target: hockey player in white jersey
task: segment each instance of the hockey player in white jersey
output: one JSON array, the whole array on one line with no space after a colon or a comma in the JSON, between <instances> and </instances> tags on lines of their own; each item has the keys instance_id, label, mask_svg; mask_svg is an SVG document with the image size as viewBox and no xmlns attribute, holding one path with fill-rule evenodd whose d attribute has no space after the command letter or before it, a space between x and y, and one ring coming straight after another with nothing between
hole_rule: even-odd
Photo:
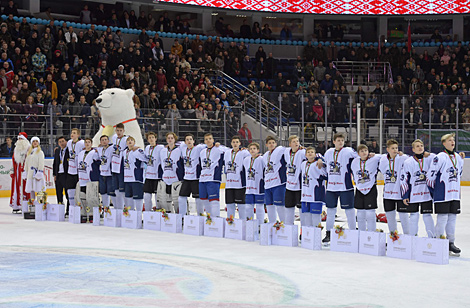
<instances>
[{"instance_id":1,"label":"hockey player in white jersey","mask_svg":"<svg viewBox=\"0 0 470 308\"><path fill-rule=\"evenodd\" d=\"M68 169L68 173L66 179L66 186L68 198L71 206L75 206L75 194L76 188L78 181L78 164L77 157L79 153L83 150L85 146L83 140L80 140L80 130L74 127L71 131L71 139L67 143L68 161L69 166Z\"/></svg>"},{"instance_id":2,"label":"hockey player in white jersey","mask_svg":"<svg viewBox=\"0 0 470 308\"><path fill-rule=\"evenodd\" d=\"M175 133L169 131L166 136L167 145L160 152L160 161L162 172L162 179L158 184L157 194L160 206L168 212L176 213L179 210L178 199L181 187L181 182L184 176L184 166L183 159L180 148L176 145L177 137ZM186 212L181 214L185 216Z\"/></svg>"},{"instance_id":3,"label":"hockey player in white jersey","mask_svg":"<svg viewBox=\"0 0 470 308\"><path fill-rule=\"evenodd\" d=\"M201 173L200 156L200 152L207 146L204 144L194 145L195 141L193 134L188 133L185 137L185 141L184 144L180 145L181 154L184 162L184 176L179 196L179 213L185 215L188 210L188 199L191 195L195 199L197 215L202 215L204 212L204 206L199 196L199 178Z\"/></svg>"},{"instance_id":4,"label":"hockey player in white jersey","mask_svg":"<svg viewBox=\"0 0 470 308\"><path fill-rule=\"evenodd\" d=\"M370 158L368 148L365 144L360 144L357 149L359 156L354 159L351 164L351 169L356 186L356 191L354 199L354 206L357 211L357 217L358 229L361 231L376 231L376 220L377 198L377 192L376 181L379 163L382 155L376 155Z\"/></svg>"},{"instance_id":5,"label":"hockey player in white jersey","mask_svg":"<svg viewBox=\"0 0 470 308\"><path fill-rule=\"evenodd\" d=\"M245 208L246 182L245 170L243 167L243 162L246 157L251 156L248 150L240 148L241 144L241 139L239 135L234 135L231 140L232 149L227 149L224 154L224 169L226 176L225 199L227 210L227 217L233 216L235 219L236 204L238 207L240 219L246 220Z\"/></svg>"},{"instance_id":6,"label":"hockey player in white jersey","mask_svg":"<svg viewBox=\"0 0 470 308\"><path fill-rule=\"evenodd\" d=\"M406 211L406 207L402 201L400 189L400 179L402 174L404 161L410 157L407 155L399 155L398 143L395 139L391 139L386 142L388 154L383 156L382 157L379 164L379 170L382 174L384 178L384 182L383 203L388 225L390 232L398 231L396 216L396 212L398 211L404 235L405 234L409 234L409 215Z\"/></svg>"},{"instance_id":7,"label":"hockey player in white jersey","mask_svg":"<svg viewBox=\"0 0 470 308\"><path fill-rule=\"evenodd\" d=\"M126 142L127 147L125 151L121 152L124 173L125 193L125 199L126 197L125 205L136 211L141 212L143 208L143 197L144 175L144 165L147 161L147 158L143 150L135 146L135 140L132 136L128 136Z\"/></svg>"},{"instance_id":8,"label":"hockey player in white jersey","mask_svg":"<svg viewBox=\"0 0 470 308\"><path fill-rule=\"evenodd\" d=\"M115 190L116 198L116 203L113 202L114 207L118 209L123 209L124 203L125 194L124 181L124 175L122 163L122 157L121 153L127 148L127 138L129 137L124 135L124 124L118 123L115 128L115 132L116 134L112 136L111 142L114 150L112 155L111 166L112 175L113 181L113 186Z\"/></svg>"},{"instance_id":9,"label":"hockey player in white jersey","mask_svg":"<svg viewBox=\"0 0 470 308\"><path fill-rule=\"evenodd\" d=\"M301 226L310 226L317 227L321 222L321 218L322 208L325 203L325 182L327 179L326 165L320 168L317 167L316 162L317 158L315 148L309 146L306 150L306 156L308 160L303 162L300 167L301 175L301 183L302 187L301 196L301 201L302 211L300 215Z\"/></svg>"},{"instance_id":10,"label":"hockey player in white jersey","mask_svg":"<svg viewBox=\"0 0 470 308\"><path fill-rule=\"evenodd\" d=\"M276 222L276 217L279 216L279 220L283 222L285 221L285 198L287 175L287 170L286 168L287 164L284 155L286 148L281 146L277 146L277 142L275 136L268 136L266 139L266 146L268 150L264 155L263 158L265 166L265 202L268 214L268 218L270 223Z\"/></svg>"},{"instance_id":11,"label":"hockey player in white jersey","mask_svg":"<svg viewBox=\"0 0 470 308\"><path fill-rule=\"evenodd\" d=\"M455 246L455 231L457 214L460 214L460 205L461 191L460 184L463 168L465 155L463 152L460 154L455 152L455 141L454 134L447 134L441 137L441 141L444 147L444 151L439 153L434 159L429 172L428 180L428 184L433 195L435 213L437 214L436 233L436 237L444 237L444 232L449 242L449 251L455 254L459 254L461 250Z\"/></svg>"},{"instance_id":12,"label":"hockey player in white jersey","mask_svg":"<svg viewBox=\"0 0 470 308\"><path fill-rule=\"evenodd\" d=\"M145 154L148 159L146 163L147 166L145 170L145 180L143 189L144 191L144 205L145 211L152 211L152 195L155 195L155 200L156 208L159 208L159 204L157 196L157 192L158 184L161 179L162 173L160 158L160 154L164 146L156 144L157 138L157 134L153 132L149 132L146 134L146 138L149 143L146 147L144 151Z\"/></svg>"},{"instance_id":13,"label":"hockey player in white jersey","mask_svg":"<svg viewBox=\"0 0 470 308\"><path fill-rule=\"evenodd\" d=\"M419 211L420 209L425 224L426 232L429 237L435 237L435 229L432 216L433 208L432 198L427 185L427 175L430 169L431 164L436 154L431 154L427 157L424 157L424 144L419 138L412 143L413 157L408 158L404 163L403 168L403 173L401 176L401 192L403 201L407 208L407 212L410 213L409 222L410 235L418 235Z\"/></svg>"},{"instance_id":14,"label":"hockey player in white jersey","mask_svg":"<svg viewBox=\"0 0 470 308\"><path fill-rule=\"evenodd\" d=\"M338 196L340 199L341 208L345 210L347 218L349 229L354 230L356 229L356 218L354 206L354 189L351 176L351 171L350 167L352 160L358 156L356 152L351 147L344 147L345 138L343 134L339 133L334 135L333 140L335 147L328 149L324 156L328 176L326 196L327 215L326 228L326 235L322 242L327 243L330 241L330 232L333 228L337 209Z\"/></svg>"},{"instance_id":15,"label":"hockey player in white jersey","mask_svg":"<svg viewBox=\"0 0 470 308\"><path fill-rule=\"evenodd\" d=\"M254 218L254 209L256 206L256 218L261 225L264 221L265 212L264 207L265 190L264 183L264 169L265 167L263 157L259 154L260 148L258 143L255 142L248 145L248 149L250 153L250 156L244 158L243 165L245 170L246 182L246 194L245 201L246 203L245 214L247 218Z\"/></svg>"},{"instance_id":16,"label":"hockey player in white jersey","mask_svg":"<svg viewBox=\"0 0 470 308\"><path fill-rule=\"evenodd\" d=\"M284 159L287 163L287 175L285 199L285 225L293 225L295 217L295 208L301 206L301 192L302 188L301 184L300 165L306 160L305 149L301 148L298 136L293 135L288 138L290 148L285 149L284 155Z\"/></svg>"},{"instance_id":17,"label":"hockey player in white jersey","mask_svg":"<svg viewBox=\"0 0 470 308\"><path fill-rule=\"evenodd\" d=\"M85 148L81 152L77 154L77 161L78 171L80 190L80 199L82 202L81 212L81 216L86 216L91 211L91 207L99 206L99 204L92 204L86 198L87 191L86 190L88 182L98 182L100 174L100 162L99 157L96 150L91 147L93 142L91 138L85 138L84 142ZM86 211L86 207L90 207L88 211Z\"/></svg>"},{"instance_id":18,"label":"hockey player in white jersey","mask_svg":"<svg viewBox=\"0 0 470 308\"><path fill-rule=\"evenodd\" d=\"M102 203L105 208L110 206L110 197L115 205L116 203L116 199L115 190L113 185L111 169L111 164L112 154L114 150L112 146L113 145L109 145L109 137L103 134L100 138L100 147L96 148L96 152L95 156L100 162L99 191L102 199Z\"/></svg>"}]
</instances>

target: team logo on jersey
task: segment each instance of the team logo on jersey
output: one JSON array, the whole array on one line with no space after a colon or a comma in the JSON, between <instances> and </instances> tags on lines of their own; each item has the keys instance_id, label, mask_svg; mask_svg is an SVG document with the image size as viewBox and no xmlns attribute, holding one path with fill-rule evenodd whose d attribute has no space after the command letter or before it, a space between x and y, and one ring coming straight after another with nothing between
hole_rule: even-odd
<instances>
[{"instance_id":1,"label":"team logo on jersey","mask_svg":"<svg viewBox=\"0 0 470 308\"><path fill-rule=\"evenodd\" d=\"M415 181L415 185L424 184L426 184L426 171L421 172L419 170L415 172L414 175L416 177Z\"/></svg>"},{"instance_id":2,"label":"team logo on jersey","mask_svg":"<svg viewBox=\"0 0 470 308\"><path fill-rule=\"evenodd\" d=\"M330 168L329 173L330 174L335 174L339 175L342 173L340 172L341 164L338 162L331 162L329 165Z\"/></svg>"},{"instance_id":3,"label":"team logo on jersey","mask_svg":"<svg viewBox=\"0 0 470 308\"><path fill-rule=\"evenodd\" d=\"M237 165L235 162L229 161L227 164L227 168L226 172L229 173L235 173Z\"/></svg>"},{"instance_id":4,"label":"team logo on jersey","mask_svg":"<svg viewBox=\"0 0 470 308\"><path fill-rule=\"evenodd\" d=\"M270 160L266 166L266 173L270 173L274 172L274 167L272 162Z\"/></svg>"},{"instance_id":5,"label":"team logo on jersey","mask_svg":"<svg viewBox=\"0 0 470 308\"><path fill-rule=\"evenodd\" d=\"M370 175L368 170L364 170L364 172L362 171L358 171L357 174L359 179L359 183L363 184L364 183L370 181Z\"/></svg>"},{"instance_id":6,"label":"team logo on jersey","mask_svg":"<svg viewBox=\"0 0 470 308\"><path fill-rule=\"evenodd\" d=\"M203 161L203 167L206 168L210 168L211 164L211 159L209 158L204 158Z\"/></svg>"},{"instance_id":7,"label":"team logo on jersey","mask_svg":"<svg viewBox=\"0 0 470 308\"><path fill-rule=\"evenodd\" d=\"M101 164L102 166L107 164L107 157L104 155L103 154L100 158L101 160Z\"/></svg>"},{"instance_id":8,"label":"team logo on jersey","mask_svg":"<svg viewBox=\"0 0 470 308\"><path fill-rule=\"evenodd\" d=\"M393 173L389 170L387 170L385 174L385 179L386 183L395 183L397 178L397 173L395 170Z\"/></svg>"},{"instance_id":9,"label":"team logo on jersey","mask_svg":"<svg viewBox=\"0 0 470 308\"><path fill-rule=\"evenodd\" d=\"M448 174L449 181L457 181L458 170L452 166L451 167L446 170L446 171Z\"/></svg>"},{"instance_id":10,"label":"team logo on jersey","mask_svg":"<svg viewBox=\"0 0 470 308\"><path fill-rule=\"evenodd\" d=\"M434 157L433 161L433 165L437 165L438 161L439 160L437 156L435 157Z\"/></svg>"},{"instance_id":11,"label":"team logo on jersey","mask_svg":"<svg viewBox=\"0 0 470 308\"><path fill-rule=\"evenodd\" d=\"M250 168L248 171L247 179L248 178L250 180L254 180L255 178L255 170L254 168Z\"/></svg>"},{"instance_id":12,"label":"team logo on jersey","mask_svg":"<svg viewBox=\"0 0 470 308\"><path fill-rule=\"evenodd\" d=\"M86 171L87 165L88 164L84 161L81 161L79 164L79 170L82 171Z\"/></svg>"},{"instance_id":13,"label":"team logo on jersey","mask_svg":"<svg viewBox=\"0 0 470 308\"><path fill-rule=\"evenodd\" d=\"M114 146L114 150L113 154L118 155L120 155L120 150L118 146L116 145Z\"/></svg>"},{"instance_id":14,"label":"team logo on jersey","mask_svg":"<svg viewBox=\"0 0 470 308\"><path fill-rule=\"evenodd\" d=\"M296 166L294 165L289 165L288 170L288 174L292 176L294 176L296 172Z\"/></svg>"},{"instance_id":15,"label":"team logo on jersey","mask_svg":"<svg viewBox=\"0 0 470 308\"><path fill-rule=\"evenodd\" d=\"M72 151L72 154L70 155L70 159L75 159L76 156L75 151Z\"/></svg>"},{"instance_id":16,"label":"team logo on jersey","mask_svg":"<svg viewBox=\"0 0 470 308\"><path fill-rule=\"evenodd\" d=\"M152 156L151 159L150 157L147 163L147 166L152 167L154 165Z\"/></svg>"},{"instance_id":17,"label":"team logo on jersey","mask_svg":"<svg viewBox=\"0 0 470 308\"><path fill-rule=\"evenodd\" d=\"M192 165L191 158L189 157L184 157L184 163L186 167L191 167Z\"/></svg>"},{"instance_id":18,"label":"team logo on jersey","mask_svg":"<svg viewBox=\"0 0 470 308\"><path fill-rule=\"evenodd\" d=\"M172 170L173 168L172 169L173 164L173 160L170 158L168 158L164 160L164 169L167 170Z\"/></svg>"},{"instance_id":19,"label":"team logo on jersey","mask_svg":"<svg viewBox=\"0 0 470 308\"><path fill-rule=\"evenodd\" d=\"M124 168L126 169L130 169L129 159L128 161L128 159L124 159Z\"/></svg>"},{"instance_id":20,"label":"team logo on jersey","mask_svg":"<svg viewBox=\"0 0 470 308\"><path fill-rule=\"evenodd\" d=\"M305 174L303 177L303 181L302 181L304 186L309 186L309 180L310 182L308 175L309 174Z\"/></svg>"}]
</instances>

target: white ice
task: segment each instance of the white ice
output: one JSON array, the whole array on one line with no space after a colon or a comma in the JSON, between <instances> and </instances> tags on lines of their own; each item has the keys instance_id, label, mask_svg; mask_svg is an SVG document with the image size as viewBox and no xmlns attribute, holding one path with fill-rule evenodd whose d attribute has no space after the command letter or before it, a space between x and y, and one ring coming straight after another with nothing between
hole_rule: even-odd
<instances>
[{"instance_id":1,"label":"white ice","mask_svg":"<svg viewBox=\"0 0 470 308\"><path fill-rule=\"evenodd\" d=\"M99 227L89 224L75 225L64 222L39 222L22 219L21 215L12 214L6 198L0 199L0 307L297 307L470 307L470 296L468 281L470 270L470 215L468 210L470 203L470 187L463 187L462 211L457 220L456 245L462 249L461 257L451 257L449 265L434 265L413 261L346 253L333 252L326 249L320 251L274 246L262 246L258 243L175 234L154 231ZM420 219L420 235L424 236L424 224ZM378 227L388 231L386 224L378 223ZM53 203L56 197L50 197L49 202ZM344 216L344 212L339 210L337 215ZM383 213L381 204L377 213Z\"/></svg>"}]
</instances>

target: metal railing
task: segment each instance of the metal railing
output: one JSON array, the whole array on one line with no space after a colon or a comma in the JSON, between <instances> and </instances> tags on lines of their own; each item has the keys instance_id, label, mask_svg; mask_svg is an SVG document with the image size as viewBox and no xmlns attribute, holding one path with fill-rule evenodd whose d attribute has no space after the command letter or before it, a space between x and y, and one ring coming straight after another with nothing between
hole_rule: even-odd
<instances>
[{"instance_id":1,"label":"metal railing","mask_svg":"<svg viewBox=\"0 0 470 308\"><path fill-rule=\"evenodd\" d=\"M356 61L333 61L333 65L340 73L346 85L353 86L372 86L378 83L383 86L390 83L393 83L393 79L391 66L389 62L378 62Z\"/></svg>"}]
</instances>

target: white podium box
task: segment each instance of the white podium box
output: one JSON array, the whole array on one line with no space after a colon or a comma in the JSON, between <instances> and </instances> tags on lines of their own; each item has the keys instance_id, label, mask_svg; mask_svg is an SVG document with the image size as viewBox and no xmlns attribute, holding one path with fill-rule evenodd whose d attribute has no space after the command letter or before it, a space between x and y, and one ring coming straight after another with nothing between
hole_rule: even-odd
<instances>
[{"instance_id":1,"label":"white podium box","mask_svg":"<svg viewBox=\"0 0 470 308\"><path fill-rule=\"evenodd\" d=\"M313 227L307 227L303 226L302 228L302 232L301 247L306 249L315 250L321 250L322 248L322 230L321 228Z\"/></svg>"},{"instance_id":2,"label":"white podium box","mask_svg":"<svg viewBox=\"0 0 470 308\"><path fill-rule=\"evenodd\" d=\"M246 221L245 227L246 229L246 241L250 241L251 242L259 240L259 220L252 220L254 219Z\"/></svg>"},{"instance_id":3,"label":"white podium box","mask_svg":"<svg viewBox=\"0 0 470 308\"><path fill-rule=\"evenodd\" d=\"M298 245L299 232L298 227L297 225L284 225L284 227L280 227L278 231L273 225L272 230L272 245L284 246L291 247L297 247Z\"/></svg>"},{"instance_id":4,"label":"white podium box","mask_svg":"<svg viewBox=\"0 0 470 308\"><path fill-rule=\"evenodd\" d=\"M374 232L360 231L359 238L359 253L364 254L378 256L385 256L386 250L386 234L382 232Z\"/></svg>"},{"instance_id":5,"label":"white podium box","mask_svg":"<svg viewBox=\"0 0 470 308\"><path fill-rule=\"evenodd\" d=\"M229 225L228 221L225 221L225 227L224 236L225 238L241 240L245 240L246 238L246 221L241 219L233 219L233 223Z\"/></svg>"},{"instance_id":6,"label":"white podium box","mask_svg":"<svg viewBox=\"0 0 470 308\"><path fill-rule=\"evenodd\" d=\"M185 215L184 218L184 224L183 233L189 235L202 236L204 233L204 227L205 217L203 216L199 216Z\"/></svg>"},{"instance_id":7,"label":"white podium box","mask_svg":"<svg viewBox=\"0 0 470 308\"><path fill-rule=\"evenodd\" d=\"M47 209L47 220L52 221L62 222L65 221L65 205L61 204L48 204Z\"/></svg>"},{"instance_id":8,"label":"white podium box","mask_svg":"<svg viewBox=\"0 0 470 308\"><path fill-rule=\"evenodd\" d=\"M26 200L25 200L21 201L21 203L22 213L29 212L29 210L28 201Z\"/></svg>"},{"instance_id":9,"label":"white podium box","mask_svg":"<svg viewBox=\"0 0 470 308\"><path fill-rule=\"evenodd\" d=\"M131 229L142 229L142 211L128 210L128 215L127 215L123 212L121 216L121 227Z\"/></svg>"},{"instance_id":10,"label":"white podium box","mask_svg":"<svg viewBox=\"0 0 470 308\"><path fill-rule=\"evenodd\" d=\"M118 209L112 208L113 209L109 209L109 211L105 211L104 216L104 226L111 227L121 227L121 223L122 209Z\"/></svg>"},{"instance_id":11,"label":"white podium box","mask_svg":"<svg viewBox=\"0 0 470 308\"><path fill-rule=\"evenodd\" d=\"M81 207L79 206L70 206L69 209L69 222L75 224L80 224L81 222Z\"/></svg>"},{"instance_id":12,"label":"white podium box","mask_svg":"<svg viewBox=\"0 0 470 308\"><path fill-rule=\"evenodd\" d=\"M264 224L260 224L260 245L265 246L273 245L272 244L272 229L273 223L262 223Z\"/></svg>"},{"instance_id":13,"label":"white podium box","mask_svg":"<svg viewBox=\"0 0 470 308\"><path fill-rule=\"evenodd\" d=\"M440 265L444 265L449 264L449 239L421 238L416 238L415 241L416 242L415 255L416 261L421 262L431 263Z\"/></svg>"},{"instance_id":14,"label":"white podium box","mask_svg":"<svg viewBox=\"0 0 470 308\"><path fill-rule=\"evenodd\" d=\"M406 259L410 260L415 259L415 236L400 234L398 240L393 241L388 234L387 239L387 245L386 256L394 258Z\"/></svg>"},{"instance_id":15,"label":"white podium box","mask_svg":"<svg viewBox=\"0 0 470 308\"><path fill-rule=\"evenodd\" d=\"M162 230L161 229L161 216L162 216L161 212L158 212L147 211L143 212L143 229L158 231Z\"/></svg>"},{"instance_id":16,"label":"white podium box","mask_svg":"<svg viewBox=\"0 0 470 308\"><path fill-rule=\"evenodd\" d=\"M332 229L330 234L330 250L332 251L349 252L354 253L358 253L359 245L359 230L352 230L344 229L342 235L338 234L335 229Z\"/></svg>"},{"instance_id":17,"label":"white podium box","mask_svg":"<svg viewBox=\"0 0 470 308\"><path fill-rule=\"evenodd\" d=\"M98 205L97 207L93 207L93 226L100 226L101 221L100 212L100 208Z\"/></svg>"},{"instance_id":18,"label":"white podium box","mask_svg":"<svg viewBox=\"0 0 470 308\"><path fill-rule=\"evenodd\" d=\"M215 217L210 219L213 221L209 224L206 218L204 221L204 236L214 237L223 238L224 234L225 218L219 217Z\"/></svg>"},{"instance_id":19,"label":"white podium box","mask_svg":"<svg viewBox=\"0 0 470 308\"><path fill-rule=\"evenodd\" d=\"M46 221L47 219L47 207L50 205L48 204L46 205L46 209L43 208L44 205L40 203L36 202L35 203L35 220L38 221Z\"/></svg>"},{"instance_id":20,"label":"white podium box","mask_svg":"<svg viewBox=\"0 0 470 308\"><path fill-rule=\"evenodd\" d=\"M168 213L168 218L163 218L161 213L160 217L161 215L161 231L165 232L176 233L181 233L182 231L182 216L184 215L180 214Z\"/></svg>"}]
</instances>

